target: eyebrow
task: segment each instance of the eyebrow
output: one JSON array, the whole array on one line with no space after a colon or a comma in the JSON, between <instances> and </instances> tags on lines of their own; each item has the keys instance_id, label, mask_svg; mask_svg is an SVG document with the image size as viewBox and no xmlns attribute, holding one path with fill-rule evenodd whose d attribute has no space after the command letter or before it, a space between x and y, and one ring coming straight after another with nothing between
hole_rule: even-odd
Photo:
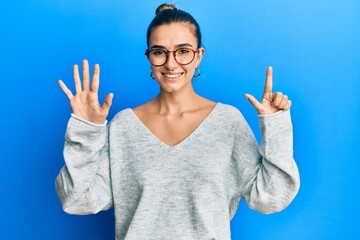
<instances>
[{"instance_id":1,"label":"eyebrow","mask_svg":"<svg viewBox=\"0 0 360 240\"><path fill-rule=\"evenodd\" d=\"M183 44L179 44L175 46L176 48L185 47L193 47L191 44L187 43L181 43ZM160 45L154 45L149 49L160 49L158 48L162 49L166 49L164 46Z\"/></svg>"}]
</instances>

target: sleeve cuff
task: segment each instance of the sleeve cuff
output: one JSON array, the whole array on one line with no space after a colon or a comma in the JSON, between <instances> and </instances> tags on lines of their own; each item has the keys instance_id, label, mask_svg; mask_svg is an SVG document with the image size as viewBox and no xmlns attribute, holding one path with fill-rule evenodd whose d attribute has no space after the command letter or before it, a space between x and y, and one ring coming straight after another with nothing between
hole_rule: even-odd
<instances>
[{"instance_id":1,"label":"sleeve cuff","mask_svg":"<svg viewBox=\"0 0 360 240\"><path fill-rule=\"evenodd\" d=\"M106 126L107 122L107 120L103 121L105 122L101 124L97 124L89 121L76 115L73 113L71 113L71 118L75 119L82 122L92 126L98 127L102 127Z\"/></svg>"},{"instance_id":2,"label":"sleeve cuff","mask_svg":"<svg viewBox=\"0 0 360 240\"><path fill-rule=\"evenodd\" d=\"M275 113L267 115L259 115L260 126L262 129L263 130L269 127L283 126L285 125L287 126L292 124L291 121L291 117L290 110L287 110L285 111L282 110Z\"/></svg>"},{"instance_id":3,"label":"sleeve cuff","mask_svg":"<svg viewBox=\"0 0 360 240\"><path fill-rule=\"evenodd\" d=\"M262 143L260 147L260 151L263 156L269 159L277 153L281 155L287 153L292 154L292 146L293 142L292 129L292 125L290 111L289 110L285 111L280 111L276 113L269 115L263 116L259 116L260 126L262 138Z\"/></svg>"}]
</instances>

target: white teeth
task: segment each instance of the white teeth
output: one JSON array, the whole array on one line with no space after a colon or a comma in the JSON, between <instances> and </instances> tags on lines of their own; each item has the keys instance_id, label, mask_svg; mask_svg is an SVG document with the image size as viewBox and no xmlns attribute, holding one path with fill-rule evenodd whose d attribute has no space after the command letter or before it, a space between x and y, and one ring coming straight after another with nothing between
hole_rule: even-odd
<instances>
[{"instance_id":1,"label":"white teeth","mask_svg":"<svg viewBox=\"0 0 360 240\"><path fill-rule=\"evenodd\" d=\"M165 74L163 75L167 78L172 78L172 79L176 78L181 75L181 73L179 74Z\"/></svg>"}]
</instances>

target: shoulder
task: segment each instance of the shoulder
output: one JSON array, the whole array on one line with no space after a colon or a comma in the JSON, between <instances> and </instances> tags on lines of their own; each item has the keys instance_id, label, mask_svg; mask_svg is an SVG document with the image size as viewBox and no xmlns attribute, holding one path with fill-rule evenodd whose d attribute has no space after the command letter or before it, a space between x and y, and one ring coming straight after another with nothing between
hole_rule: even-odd
<instances>
[{"instance_id":1,"label":"shoulder","mask_svg":"<svg viewBox=\"0 0 360 240\"><path fill-rule=\"evenodd\" d=\"M217 105L218 111L220 115L221 115L227 119L233 121L243 121L244 119L243 115L242 114L239 109L234 106L228 104L222 103L219 102Z\"/></svg>"},{"instance_id":2,"label":"shoulder","mask_svg":"<svg viewBox=\"0 0 360 240\"><path fill-rule=\"evenodd\" d=\"M120 111L115 115L111 121L111 122L118 121L120 120L129 118L131 114L131 110L132 112L131 108L126 108Z\"/></svg>"},{"instance_id":3,"label":"shoulder","mask_svg":"<svg viewBox=\"0 0 360 240\"><path fill-rule=\"evenodd\" d=\"M250 131L250 127L247 121L244 117L240 110L236 107L231 105L222 103L218 103L218 109L219 121L221 121L227 125L230 125L231 127L234 131L239 132Z\"/></svg>"},{"instance_id":4,"label":"shoulder","mask_svg":"<svg viewBox=\"0 0 360 240\"><path fill-rule=\"evenodd\" d=\"M117 126L125 126L134 122L134 113L133 113L131 108L125 108L116 114L109 123L109 127L112 128L116 127Z\"/></svg>"},{"instance_id":5,"label":"shoulder","mask_svg":"<svg viewBox=\"0 0 360 240\"><path fill-rule=\"evenodd\" d=\"M219 130L223 131L228 130L232 132L237 131L237 129L241 128L247 125L247 124L244 118L239 109L234 106L231 105L218 102L211 117L212 119L212 123L216 125Z\"/></svg>"},{"instance_id":6,"label":"shoulder","mask_svg":"<svg viewBox=\"0 0 360 240\"><path fill-rule=\"evenodd\" d=\"M246 142L251 139L251 142L255 142L255 137L253 132L248 123L242 114L239 109L234 106L227 104L222 104L220 105L219 106L219 112L222 112L223 118L222 116L223 121L226 121L228 125L230 125L235 137L236 138L241 139L240 141Z\"/></svg>"}]
</instances>

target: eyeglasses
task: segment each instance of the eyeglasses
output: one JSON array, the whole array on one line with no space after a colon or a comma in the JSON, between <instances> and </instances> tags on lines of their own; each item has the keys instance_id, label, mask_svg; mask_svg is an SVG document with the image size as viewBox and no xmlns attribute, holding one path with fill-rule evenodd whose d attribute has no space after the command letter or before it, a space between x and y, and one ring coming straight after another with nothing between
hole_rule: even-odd
<instances>
[{"instance_id":1,"label":"eyeglasses","mask_svg":"<svg viewBox=\"0 0 360 240\"><path fill-rule=\"evenodd\" d=\"M175 61L181 65L187 65L191 63L194 59L197 51L189 48L185 48L183 47L177 49L173 51L169 51L162 49L155 49L147 50L145 53L150 63L154 66L160 66L164 65L167 61L170 53L174 53L173 54Z\"/></svg>"}]
</instances>

